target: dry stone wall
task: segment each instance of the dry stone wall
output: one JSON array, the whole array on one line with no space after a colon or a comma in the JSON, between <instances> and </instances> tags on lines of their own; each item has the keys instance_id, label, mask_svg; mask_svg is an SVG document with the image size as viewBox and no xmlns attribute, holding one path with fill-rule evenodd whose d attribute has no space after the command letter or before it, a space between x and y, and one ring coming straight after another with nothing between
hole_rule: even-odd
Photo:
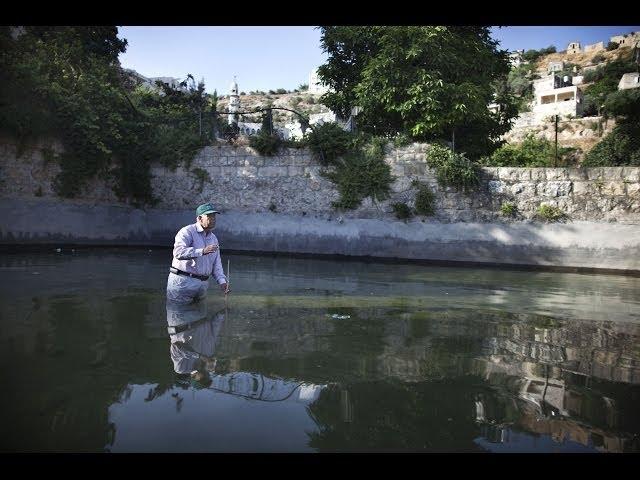
<instances>
[{"instance_id":1,"label":"dry stone wall","mask_svg":"<svg viewBox=\"0 0 640 480\"><path fill-rule=\"evenodd\" d=\"M439 186L426 160L427 144L414 144L401 148L387 147L385 159L396 178L392 186L393 192L390 199L377 203L367 198L357 210L341 212L333 210L332 203L340 197L332 183L321 175L322 168L309 151L290 149L275 157L262 157L249 147L211 146L204 148L193 160L189 168L182 166L174 171L161 166L152 166L152 185L159 202L156 208L171 210L188 209L209 200L223 211L250 213L271 212L330 219L369 218L395 220L392 204L399 201L414 206L416 189L411 186L413 179L427 184L435 194L435 215L431 217L415 217L409 222L479 222L514 221L501 217L500 208L504 202L514 202L519 213L516 221L533 219L540 204L557 206L575 220L635 223L640 222L640 167L622 167L580 169L562 168L483 168L480 188L468 194ZM16 144L6 141L0 143L0 198L49 198L59 202L50 184L60 168L46 151L61 151L60 144L43 142L34 145L19 154ZM84 188L82 198L74 201L79 203L120 205L108 182L95 180ZM211 180L203 180L198 170L206 171Z\"/></svg>"}]
</instances>

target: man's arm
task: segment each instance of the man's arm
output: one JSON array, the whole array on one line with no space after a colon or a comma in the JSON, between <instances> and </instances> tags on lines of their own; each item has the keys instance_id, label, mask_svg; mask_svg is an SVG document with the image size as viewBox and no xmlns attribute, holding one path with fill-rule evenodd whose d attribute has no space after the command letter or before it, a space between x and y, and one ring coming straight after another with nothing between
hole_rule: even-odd
<instances>
[{"instance_id":1,"label":"man's arm","mask_svg":"<svg viewBox=\"0 0 640 480\"><path fill-rule=\"evenodd\" d=\"M221 259L221 255L218 253L215 258L213 270L212 274L216 280L219 285L227 284L227 280L223 270Z\"/></svg>"},{"instance_id":2,"label":"man's arm","mask_svg":"<svg viewBox=\"0 0 640 480\"><path fill-rule=\"evenodd\" d=\"M181 229L177 234L175 238L173 253L174 258L181 260L185 260L202 256L203 252L203 248L196 248L192 247L192 240L191 235L187 229Z\"/></svg>"}]
</instances>

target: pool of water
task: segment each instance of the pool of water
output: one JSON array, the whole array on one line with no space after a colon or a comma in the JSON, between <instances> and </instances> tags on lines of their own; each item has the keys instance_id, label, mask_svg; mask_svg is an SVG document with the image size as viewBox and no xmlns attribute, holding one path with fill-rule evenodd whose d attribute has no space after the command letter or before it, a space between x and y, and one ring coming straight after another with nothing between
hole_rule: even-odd
<instances>
[{"instance_id":1,"label":"pool of water","mask_svg":"<svg viewBox=\"0 0 640 480\"><path fill-rule=\"evenodd\" d=\"M225 269L230 259L232 292L226 299L213 284L205 301L184 308L167 303L164 295L171 250L62 249L0 253L0 354L2 359L1 452L406 452L640 452L640 277L367 263L241 255L224 255Z\"/></svg>"}]
</instances>

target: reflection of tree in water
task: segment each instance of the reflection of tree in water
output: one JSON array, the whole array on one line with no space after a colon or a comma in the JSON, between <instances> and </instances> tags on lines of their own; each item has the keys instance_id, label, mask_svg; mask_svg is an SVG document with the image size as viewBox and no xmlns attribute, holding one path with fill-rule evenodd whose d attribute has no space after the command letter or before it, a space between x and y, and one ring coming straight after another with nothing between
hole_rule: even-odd
<instances>
[{"instance_id":1,"label":"reflection of tree in water","mask_svg":"<svg viewBox=\"0 0 640 480\"><path fill-rule=\"evenodd\" d=\"M404 383L374 382L350 384L344 387L327 389L309 409L320 426L320 431L309 433L310 438L309 445L321 451L369 451L373 450L398 451L414 450L437 451L477 451L478 447L471 441L479 432L473 416L474 386L469 376L436 382Z\"/></svg>"}]
</instances>

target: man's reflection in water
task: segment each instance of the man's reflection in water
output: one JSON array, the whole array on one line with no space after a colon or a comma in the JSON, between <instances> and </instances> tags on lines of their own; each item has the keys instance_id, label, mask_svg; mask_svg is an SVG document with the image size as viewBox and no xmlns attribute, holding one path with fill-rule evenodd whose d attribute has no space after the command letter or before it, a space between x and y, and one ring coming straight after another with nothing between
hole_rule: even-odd
<instances>
[{"instance_id":1,"label":"man's reflection in water","mask_svg":"<svg viewBox=\"0 0 640 480\"><path fill-rule=\"evenodd\" d=\"M326 386L266 377L261 374L246 372L223 372L225 368L215 355L217 339L225 318L225 308L212 315L208 315L206 302L182 304L167 300L167 316L168 332L171 340L170 353L175 372L180 375L183 383L187 378L193 388L206 388L220 392L267 402L291 400L309 405L317 400L321 392Z\"/></svg>"},{"instance_id":2,"label":"man's reflection in water","mask_svg":"<svg viewBox=\"0 0 640 480\"><path fill-rule=\"evenodd\" d=\"M211 383L210 372L214 372L217 362L214 356L217 338L225 318L225 310L223 309L209 316L206 302L199 302L188 304L181 304L168 300L166 305L168 332L171 340L170 353L175 372L183 379L190 377L192 385L196 387L208 387Z\"/></svg>"}]
</instances>

